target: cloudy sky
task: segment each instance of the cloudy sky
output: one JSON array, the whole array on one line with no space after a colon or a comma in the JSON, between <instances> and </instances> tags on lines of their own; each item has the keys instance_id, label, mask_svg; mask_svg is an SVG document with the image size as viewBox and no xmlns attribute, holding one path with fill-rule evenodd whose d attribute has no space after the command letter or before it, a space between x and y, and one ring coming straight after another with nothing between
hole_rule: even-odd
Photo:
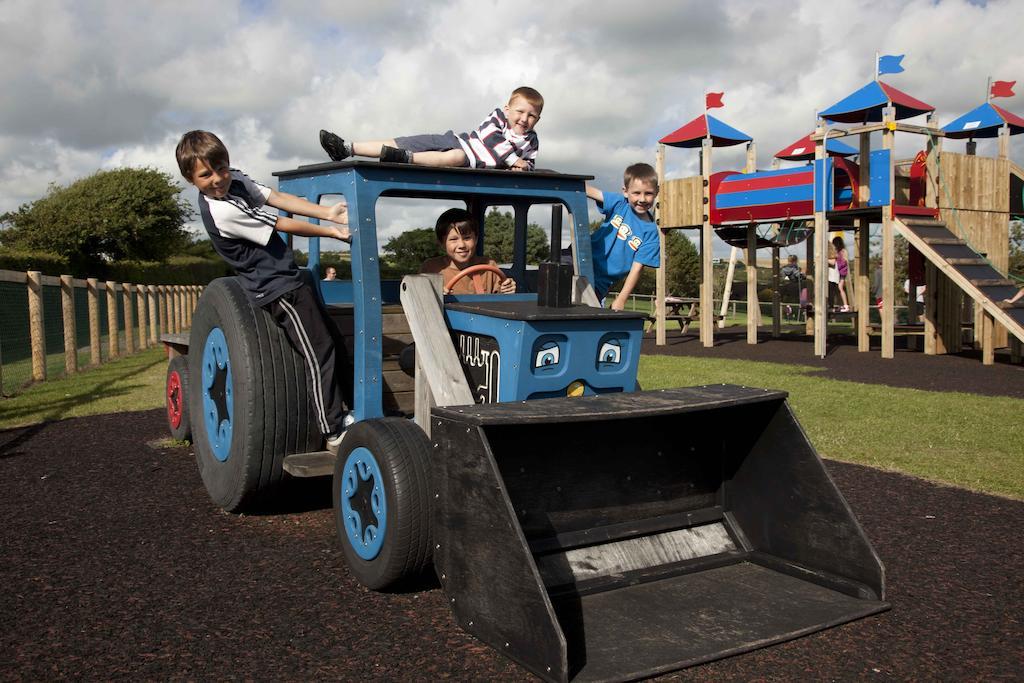
<instances>
[{"instance_id":1,"label":"cloudy sky","mask_svg":"<svg viewBox=\"0 0 1024 683\"><path fill-rule=\"evenodd\" d=\"M181 132L199 127L217 132L230 148L233 164L273 186L271 172L325 159L316 139L321 126L354 140L472 128L517 85L530 84L546 96L546 106L537 129L541 143L539 166L593 175L601 188L618 189L623 167L639 159L653 163L657 139L701 113L705 91L724 91L726 107L714 114L756 139L761 167L768 167L772 154L814 128L814 114L869 82L875 53L904 55L905 73L885 77L886 82L937 107L942 125L984 101L986 79L1020 80L1019 96L998 103L1024 116L1024 51L1019 48L1024 2L947 0L770 1L750 0L649 0L639 5L603 0L518 1L268 0L0 0L0 213L43 196L49 183L66 184L105 167L152 166L178 176L172 153ZM381 230L388 233L429 222L412 205L391 207ZM669 177L691 175L698 169L695 151L670 149L666 158ZM716 151L715 169L741 168L742 149ZM1021 141L1013 139L1013 157L1022 160Z\"/></svg>"}]
</instances>

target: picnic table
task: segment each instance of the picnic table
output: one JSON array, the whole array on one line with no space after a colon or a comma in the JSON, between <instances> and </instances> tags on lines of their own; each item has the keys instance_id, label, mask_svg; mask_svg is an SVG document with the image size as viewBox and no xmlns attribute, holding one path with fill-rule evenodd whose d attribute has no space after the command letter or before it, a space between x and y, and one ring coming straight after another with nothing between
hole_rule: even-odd
<instances>
[{"instance_id":1,"label":"picnic table","mask_svg":"<svg viewBox=\"0 0 1024 683\"><path fill-rule=\"evenodd\" d=\"M686 334L691 322L699 319L699 298L666 296L664 301L666 306L666 321L676 321L679 325L681 335ZM644 331L649 331L656 322L656 316L653 314L648 316L648 325Z\"/></svg>"}]
</instances>

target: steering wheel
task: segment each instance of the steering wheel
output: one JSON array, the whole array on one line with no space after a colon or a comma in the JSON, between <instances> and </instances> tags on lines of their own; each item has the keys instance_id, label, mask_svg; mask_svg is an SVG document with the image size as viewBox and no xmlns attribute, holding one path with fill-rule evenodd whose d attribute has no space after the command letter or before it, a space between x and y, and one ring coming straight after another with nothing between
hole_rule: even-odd
<instances>
[{"instance_id":1,"label":"steering wheel","mask_svg":"<svg viewBox=\"0 0 1024 683\"><path fill-rule=\"evenodd\" d=\"M498 282L503 281L508 278L503 271L498 267L490 264L479 264L463 269L450 280L444 290L444 294L450 294L455 284L464 277L478 273L489 271L494 273L500 278ZM474 279L474 288L477 294L484 294L489 292L481 291L480 283Z\"/></svg>"}]
</instances>

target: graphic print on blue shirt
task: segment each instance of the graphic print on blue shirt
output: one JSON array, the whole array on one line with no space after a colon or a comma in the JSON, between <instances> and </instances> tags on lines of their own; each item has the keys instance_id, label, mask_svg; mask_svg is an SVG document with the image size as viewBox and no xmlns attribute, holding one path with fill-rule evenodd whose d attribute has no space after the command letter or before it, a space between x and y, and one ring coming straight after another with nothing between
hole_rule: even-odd
<instances>
[{"instance_id":1,"label":"graphic print on blue shirt","mask_svg":"<svg viewBox=\"0 0 1024 683\"><path fill-rule=\"evenodd\" d=\"M657 268L660 264L660 246L655 221L636 215L623 193L602 192L605 201L597 206L605 216L604 222L591 236L595 277L594 288L599 298L603 298L614 283L629 272L634 262Z\"/></svg>"}]
</instances>

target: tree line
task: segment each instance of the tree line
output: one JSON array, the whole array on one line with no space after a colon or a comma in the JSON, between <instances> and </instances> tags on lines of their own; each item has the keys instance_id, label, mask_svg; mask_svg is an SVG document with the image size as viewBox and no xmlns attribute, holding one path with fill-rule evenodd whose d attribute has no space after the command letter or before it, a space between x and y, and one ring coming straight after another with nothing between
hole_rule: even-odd
<instances>
[{"instance_id":1,"label":"tree line","mask_svg":"<svg viewBox=\"0 0 1024 683\"><path fill-rule=\"evenodd\" d=\"M186 227L196 216L191 204L182 194L182 187L168 174L152 168L121 168L100 171L65 186L51 184L45 196L0 216L0 262L31 265L40 263L79 276L99 276L111 271L111 264L152 264L159 275L160 266L175 258L208 263L211 268L191 270L211 278L221 275L220 262L207 239L195 240ZM431 226L409 230L388 240L382 247L385 275L396 275L418 272L421 262L442 253ZM678 296L696 296L700 276L700 261L695 246L679 231L667 232L668 292ZM510 263L514 255L514 219L512 213L495 209L484 216L485 255L499 263ZM533 222L527 227L526 262L535 265L549 258L548 234ZM642 294L655 293L655 270L646 268L636 291ZM349 270L343 260L325 252L321 261L340 266L340 277ZM306 255L297 252L297 261L305 263ZM146 281L140 275L132 281Z\"/></svg>"}]
</instances>

